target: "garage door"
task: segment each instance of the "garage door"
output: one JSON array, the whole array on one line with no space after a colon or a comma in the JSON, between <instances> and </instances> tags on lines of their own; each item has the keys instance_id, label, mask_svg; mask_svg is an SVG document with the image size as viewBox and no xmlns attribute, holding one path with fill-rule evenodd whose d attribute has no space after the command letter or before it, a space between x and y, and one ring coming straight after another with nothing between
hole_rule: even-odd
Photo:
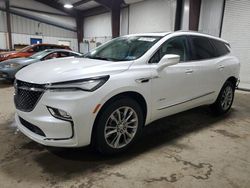
<instances>
[{"instance_id":1,"label":"garage door","mask_svg":"<svg viewBox=\"0 0 250 188\"><path fill-rule=\"evenodd\" d=\"M133 33L154 32L161 32L172 31L174 28L175 15L176 5L176 1L174 0L147 0L149 1L144 1L137 3L132 4L130 5L129 14L129 33Z\"/></svg>"},{"instance_id":2,"label":"garage door","mask_svg":"<svg viewBox=\"0 0 250 188\"><path fill-rule=\"evenodd\" d=\"M232 49L234 53L239 59L241 63L241 68L240 77L241 81L240 86L241 88L250 89L250 10L250 1L248 0L226 0L225 10L224 14L224 18L222 28L222 38L225 39L230 42Z\"/></svg>"}]
</instances>

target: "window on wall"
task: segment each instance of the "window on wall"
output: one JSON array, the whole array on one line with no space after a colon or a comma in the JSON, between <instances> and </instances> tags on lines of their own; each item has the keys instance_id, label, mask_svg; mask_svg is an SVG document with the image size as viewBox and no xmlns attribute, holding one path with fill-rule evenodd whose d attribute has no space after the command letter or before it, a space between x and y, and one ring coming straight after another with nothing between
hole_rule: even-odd
<instances>
[{"instance_id":1,"label":"window on wall","mask_svg":"<svg viewBox=\"0 0 250 188\"><path fill-rule=\"evenodd\" d=\"M189 60L188 53L188 45L187 40L185 36L179 36L181 37L176 37L172 39L167 40L153 56L150 60L149 63L158 63L164 55L168 54L172 54L179 55L180 57L180 61L185 61Z\"/></svg>"},{"instance_id":2,"label":"window on wall","mask_svg":"<svg viewBox=\"0 0 250 188\"><path fill-rule=\"evenodd\" d=\"M63 40L59 40L58 43L58 45L69 46L70 48L71 42L72 41Z\"/></svg>"},{"instance_id":3,"label":"window on wall","mask_svg":"<svg viewBox=\"0 0 250 188\"><path fill-rule=\"evenodd\" d=\"M42 39L38 38L30 38L30 42L31 46L33 44L41 44L42 43Z\"/></svg>"}]
</instances>

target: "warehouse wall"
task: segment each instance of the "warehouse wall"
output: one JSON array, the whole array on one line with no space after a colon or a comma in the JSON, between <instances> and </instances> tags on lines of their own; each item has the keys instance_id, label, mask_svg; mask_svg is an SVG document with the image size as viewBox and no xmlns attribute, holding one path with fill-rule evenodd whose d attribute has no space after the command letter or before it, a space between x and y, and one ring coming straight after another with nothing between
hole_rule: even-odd
<instances>
[{"instance_id":1,"label":"warehouse wall","mask_svg":"<svg viewBox=\"0 0 250 188\"><path fill-rule=\"evenodd\" d=\"M158 0L150 1L152 0L148 0L144 1L132 4L129 7L129 30L128 28L129 33L151 32L163 32L170 31L174 30L175 15L176 5L176 1L174 0Z\"/></svg>"},{"instance_id":2,"label":"warehouse wall","mask_svg":"<svg viewBox=\"0 0 250 188\"><path fill-rule=\"evenodd\" d=\"M218 37L220 33L221 22L223 11L223 1L225 0L202 0L201 4L201 8L199 24L199 31L205 33L213 35Z\"/></svg>"},{"instance_id":3,"label":"warehouse wall","mask_svg":"<svg viewBox=\"0 0 250 188\"><path fill-rule=\"evenodd\" d=\"M6 32L7 30L6 17L6 13L4 11L0 11L0 32Z\"/></svg>"},{"instance_id":4,"label":"warehouse wall","mask_svg":"<svg viewBox=\"0 0 250 188\"><path fill-rule=\"evenodd\" d=\"M126 35L129 33L129 7L125 7L127 8L123 8L121 11L120 20L120 34L121 36Z\"/></svg>"},{"instance_id":5,"label":"warehouse wall","mask_svg":"<svg viewBox=\"0 0 250 188\"><path fill-rule=\"evenodd\" d=\"M16 6L23 7L30 9L35 9L39 7L39 10L48 12L52 13L56 13L64 15L67 15L63 12L58 10L39 2L32 0L10 0L10 4L12 7L12 5Z\"/></svg>"},{"instance_id":6,"label":"warehouse wall","mask_svg":"<svg viewBox=\"0 0 250 188\"><path fill-rule=\"evenodd\" d=\"M109 13L104 13L106 14L102 14L85 18L84 23L84 38L86 39L90 39L95 38L99 41L105 40L105 38L111 38L112 34L111 33L111 14Z\"/></svg>"},{"instance_id":7,"label":"warehouse wall","mask_svg":"<svg viewBox=\"0 0 250 188\"><path fill-rule=\"evenodd\" d=\"M111 13L109 12L107 13L106 13L94 16L91 16L84 19L84 41L81 45L81 50L79 50L83 53L86 53L97 46L103 43L112 39L111 24Z\"/></svg>"},{"instance_id":8,"label":"warehouse wall","mask_svg":"<svg viewBox=\"0 0 250 188\"><path fill-rule=\"evenodd\" d=\"M16 44L30 44L30 38L41 38L43 39L43 43L53 43L58 44L59 39L60 40L64 40L72 42L70 47L74 50L77 50L77 45L76 32L71 31L43 23L29 19L19 16L12 14L11 15L11 25L12 31L13 45ZM6 21L6 13L0 10L0 49L4 49L8 48L6 34L7 30Z\"/></svg>"},{"instance_id":9,"label":"warehouse wall","mask_svg":"<svg viewBox=\"0 0 250 188\"><path fill-rule=\"evenodd\" d=\"M184 30L189 30L189 2L190 4L189 0L183 0L183 5L182 10L183 10L182 14L181 25L181 29Z\"/></svg>"},{"instance_id":10,"label":"warehouse wall","mask_svg":"<svg viewBox=\"0 0 250 188\"><path fill-rule=\"evenodd\" d=\"M152 32L160 32L173 31L174 29L175 16L176 4L176 0L146 0L130 4L128 7L122 9L120 17L121 24L120 27L120 35L124 35L133 33ZM90 50L97 46L97 43L104 43L112 38L111 25L111 13L106 13L100 15L88 17L84 19L84 37L85 43L82 44L82 50L85 54L89 49Z\"/></svg>"}]
</instances>

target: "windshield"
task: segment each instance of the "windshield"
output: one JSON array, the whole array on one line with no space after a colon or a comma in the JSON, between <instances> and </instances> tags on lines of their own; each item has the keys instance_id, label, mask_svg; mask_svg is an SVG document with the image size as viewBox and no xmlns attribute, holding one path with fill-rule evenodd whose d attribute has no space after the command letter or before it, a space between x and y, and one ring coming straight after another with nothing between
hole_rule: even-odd
<instances>
[{"instance_id":1,"label":"windshield","mask_svg":"<svg viewBox=\"0 0 250 188\"><path fill-rule=\"evenodd\" d=\"M49 50L46 50L36 53L29 57L30 58L37 59L41 59L49 53Z\"/></svg>"},{"instance_id":2,"label":"windshield","mask_svg":"<svg viewBox=\"0 0 250 188\"><path fill-rule=\"evenodd\" d=\"M27 46L19 50L19 52L26 52L33 46Z\"/></svg>"},{"instance_id":3,"label":"windshield","mask_svg":"<svg viewBox=\"0 0 250 188\"><path fill-rule=\"evenodd\" d=\"M101 46L90 52L84 56L85 58L98 59L106 60L111 61L125 61L138 59L140 57L148 51L155 43L161 39L161 37L157 36L132 36L128 37L123 37L117 38Z\"/></svg>"}]
</instances>

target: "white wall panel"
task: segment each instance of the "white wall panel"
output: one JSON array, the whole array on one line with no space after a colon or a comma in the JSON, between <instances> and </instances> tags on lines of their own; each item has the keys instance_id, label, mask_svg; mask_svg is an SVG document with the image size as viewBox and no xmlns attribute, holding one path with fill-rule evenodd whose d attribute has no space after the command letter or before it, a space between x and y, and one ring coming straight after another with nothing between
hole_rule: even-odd
<instances>
[{"instance_id":1,"label":"white wall panel","mask_svg":"<svg viewBox=\"0 0 250 188\"><path fill-rule=\"evenodd\" d=\"M182 14L181 29L184 30L189 30L189 12L190 8L189 7L189 2L190 4L189 0L183 0L183 8L182 6L183 10Z\"/></svg>"},{"instance_id":2,"label":"white wall panel","mask_svg":"<svg viewBox=\"0 0 250 188\"><path fill-rule=\"evenodd\" d=\"M43 13L34 11L25 10L17 8L11 8L10 10L18 15L23 15L24 17L26 16L29 18L33 18L34 20L38 20L41 22L51 24L49 25L54 25L60 27L65 28L76 31L76 22L74 18L67 16L56 15L52 15L47 13Z\"/></svg>"},{"instance_id":3,"label":"white wall panel","mask_svg":"<svg viewBox=\"0 0 250 188\"><path fill-rule=\"evenodd\" d=\"M7 38L6 33L2 32L0 32L0 49L7 49Z\"/></svg>"},{"instance_id":4,"label":"white wall panel","mask_svg":"<svg viewBox=\"0 0 250 188\"><path fill-rule=\"evenodd\" d=\"M140 3L131 4L129 9L129 33L154 32L161 32L170 31L174 30L175 13L176 9L176 1L174 0L145 0L147 1L138 2Z\"/></svg>"},{"instance_id":5,"label":"white wall panel","mask_svg":"<svg viewBox=\"0 0 250 188\"><path fill-rule=\"evenodd\" d=\"M44 36L35 35L21 34L12 33L12 39L13 45L16 44L24 44L29 45L30 43L30 38L41 38L43 41L43 43L56 44L60 43L58 42L61 41L69 41L71 45L70 46L71 49L75 51L78 51L78 47L77 40L78 39L72 38L54 37ZM3 32L0 32L0 49L7 49L8 47L7 33Z\"/></svg>"},{"instance_id":6,"label":"white wall panel","mask_svg":"<svg viewBox=\"0 0 250 188\"><path fill-rule=\"evenodd\" d=\"M41 38L43 43L55 44L59 44L58 43L59 40L66 41L70 41L71 45L72 46L70 46L72 50L76 51L78 50L77 43L77 39L73 38L67 38L57 37L43 36L35 35L19 34L13 33L12 36L13 44L30 44L30 38ZM1 49L1 45L0 47Z\"/></svg>"},{"instance_id":7,"label":"white wall panel","mask_svg":"<svg viewBox=\"0 0 250 188\"><path fill-rule=\"evenodd\" d=\"M229 41L233 50L234 54L238 57L241 63L241 67L240 78L241 80L240 87L250 89L250 31L250 20L249 22L250 14L250 1L248 0L227 0L226 2L222 32L222 38L223 38Z\"/></svg>"},{"instance_id":8,"label":"white wall panel","mask_svg":"<svg viewBox=\"0 0 250 188\"><path fill-rule=\"evenodd\" d=\"M199 24L199 31L205 33L213 35L218 37L220 33L220 29L222 16L223 12L223 4L224 0L202 0L201 4L201 8Z\"/></svg>"},{"instance_id":9,"label":"white wall panel","mask_svg":"<svg viewBox=\"0 0 250 188\"><path fill-rule=\"evenodd\" d=\"M31 9L35 9L33 10L39 9L39 10L48 12L53 13L65 14L64 12L60 11L57 9L55 9L42 3L36 2L38 1L30 0L10 0L10 5L13 6L17 6L26 8Z\"/></svg>"},{"instance_id":10,"label":"white wall panel","mask_svg":"<svg viewBox=\"0 0 250 188\"><path fill-rule=\"evenodd\" d=\"M121 36L129 34L129 30L128 32L129 26L129 21L128 23L129 19L129 7L125 8L124 7L121 11L120 20L120 34Z\"/></svg>"},{"instance_id":11,"label":"white wall panel","mask_svg":"<svg viewBox=\"0 0 250 188\"><path fill-rule=\"evenodd\" d=\"M61 37L76 38L76 32L71 31L67 30L54 26L43 23L29 19L19 16L12 14L11 15L11 23L12 31L13 33L17 33L26 34L35 35L36 33L41 34L46 36Z\"/></svg>"},{"instance_id":12,"label":"white wall panel","mask_svg":"<svg viewBox=\"0 0 250 188\"><path fill-rule=\"evenodd\" d=\"M85 48L84 48L83 52L85 53L87 52L86 49L92 50L92 49L96 47L98 43L102 44L112 39L111 24L111 14L109 13L104 13L106 14L102 14L85 18L84 23L84 40L89 42L83 44L89 46Z\"/></svg>"},{"instance_id":13,"label":"white wall panel","mask_svg":"<svg viewBox=\"0 0 250 188\"><path fill-rule=\"evenodd\" d=\"M84 36L85 38L98 37L110 37L112 36L111 31L111 14L109 13L104 13L106 14L102 14L85 18L84 23Z\"/></svg>"},{"instance_id":14,"label":"white wall panel","mask_svg":"<svg viewBox=\"0 0 250 188\"><path fill-rule=\"evenodd\" d=\"M6 17L6 13L4 11L0 11L0 32L6 32L7 30Z\"/></svg>"}]
</instances>

